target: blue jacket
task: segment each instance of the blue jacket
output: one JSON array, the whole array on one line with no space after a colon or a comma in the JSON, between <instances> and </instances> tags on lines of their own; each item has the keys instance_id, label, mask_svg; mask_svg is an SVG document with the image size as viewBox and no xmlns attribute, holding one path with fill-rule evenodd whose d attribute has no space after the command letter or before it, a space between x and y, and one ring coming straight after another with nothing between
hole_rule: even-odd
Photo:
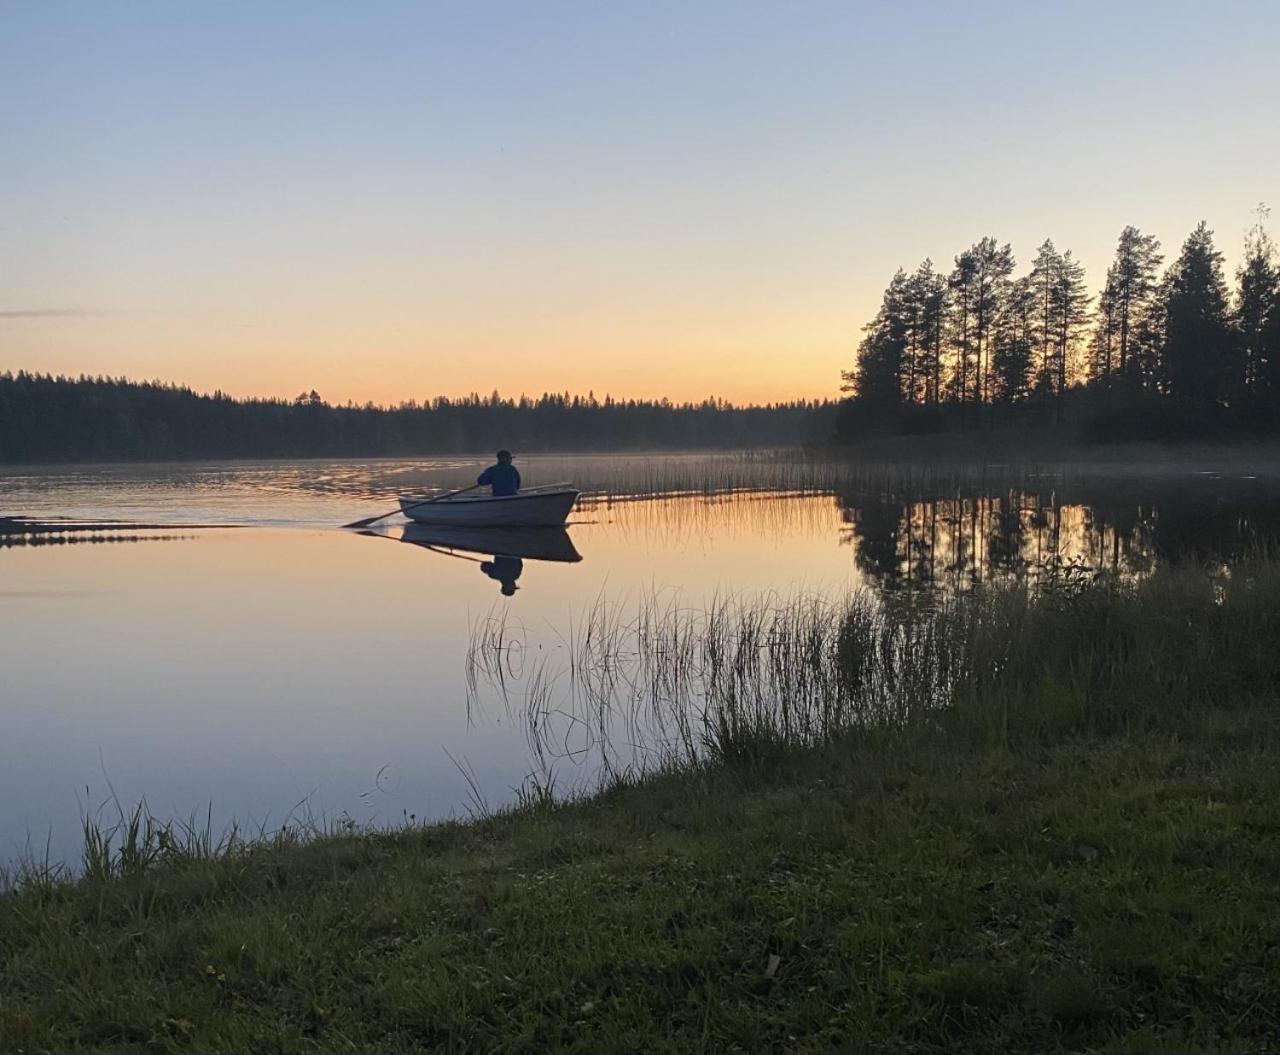
<instances>
[{"instance_id":1,"label":"blue jacket","mask_svg":"<svg viewBox=\"0 0 1280 1055\"><path fill-rule=\"evenodd\" d=\"M509 496L517 494L521 481L519 473L511 464L498 462L486 469L477 479L477 485L490 485L494 496Z\"/></svg>"}]
</instances>

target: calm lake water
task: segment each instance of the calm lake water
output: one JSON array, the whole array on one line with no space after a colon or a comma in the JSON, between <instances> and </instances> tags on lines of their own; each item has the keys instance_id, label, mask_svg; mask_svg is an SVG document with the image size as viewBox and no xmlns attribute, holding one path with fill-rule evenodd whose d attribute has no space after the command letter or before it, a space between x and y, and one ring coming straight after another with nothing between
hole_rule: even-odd
<instances>
[{"instance_id":1,"label":"calm lake water","mask_svg":"<svg viewBox=\"0 0 1280 1055\"><path fill-rule=\"evenodd\" d=\"M536 539L524 560L470 549L466 537L403 539L398 516L374 537L336 529L341 523L391 507L395 493L470 483L481 459L35 468L0 472L0 514L124 520L163 527L119 529L92 541L0 546L0 861L28 852L75 858L83 814L108 818L142 799L158 817L212 816L215 830L231 821L270 829L291 821L389 823L463 815L478 805L503 806L537 767L520 713L469 687L467 655L477 627L502 623L521 648L509 656L514 682L536 670L554 680L558 654L603 602L621 611L658 600L696 609L727 597L846 596L851 589L965 589L979 582L1104 567L1120 575L1143 575L1161 561L1210 556L1227 561L1280 529L1280 481L1264 472L1185 470L1170 464L1151 472L1021 472L802 466L767 457L638 456L623 458L531 458L520 461L528 485L571 479L594 493L574 512L565 537ZM556 760L558 787L590 786L595 771L569 752Z\"/></svg>"}]
</instances>

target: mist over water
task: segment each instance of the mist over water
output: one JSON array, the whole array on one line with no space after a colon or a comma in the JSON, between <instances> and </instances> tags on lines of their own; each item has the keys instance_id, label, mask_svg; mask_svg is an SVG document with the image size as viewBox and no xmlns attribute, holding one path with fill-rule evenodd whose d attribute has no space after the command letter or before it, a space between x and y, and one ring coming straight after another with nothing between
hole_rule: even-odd
<instances>
[{"instance_id":1,"label":"mist over water","mask_svg":"<svg viewBox=\"0 0 1280 1055\"><path fill-rule=\"evenodd\" d=\"M1280 529L1280 484L1239 470L1101 474L832 465L765 456L660 455L599 458L521 458L526 484L572 480L587 492L568 524L569 551L543 541L519 555L486 553L484 536L405 545L396 517L374 537L335 529L340 523L393 506L395 495L469 484L483 458L428 461L265 462L22 469L0 476L0 515L110 519L157 525L149 531L118 530L89 545L67 536L0 545L0 702L6 733L0 752L0 860L30 849L62 860L78 853L80 817L145 801L157 817L213 816L214 826L350 821L385 824L466 814L478 793L489 808L505 805L547 759L534 757L520 706L536 671L553 699L575 635L602 603L629 619L655 603L697 612L732 599L846 598L851 591L962 590L984 582L1073 574L1145 575L1161 562L1211 559L1228 563ZM508 698L468 683L468 655L479 628L498 618L521 643ZM590 759L565 750L554 759L558 788L590 787L597 774ZM497 556L519 563L513 596L504 596L490 567Z\"/></svg>"}]
</instances>

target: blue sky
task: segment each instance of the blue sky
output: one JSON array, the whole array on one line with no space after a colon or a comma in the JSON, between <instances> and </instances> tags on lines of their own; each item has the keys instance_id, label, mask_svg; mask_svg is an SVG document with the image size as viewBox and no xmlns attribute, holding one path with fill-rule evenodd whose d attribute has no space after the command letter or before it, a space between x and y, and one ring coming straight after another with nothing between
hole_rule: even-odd
<instances>
[{"instance_id":1,"label":"blue sky","mask_svg":"<svg viewBox=\"0 0 1280 1055\"><path fill-rule=\"evenodd\" d=\"M1170 254L1198 220L1207 218L1232 262L1256 202L1279 197L1280 4L733 3L199 4L0 3L0 240L0 367L155 376L243 393L288 395L315 386L330 399L387 400L494 388L760 399L831 395L891 272L929 255L940 264L986 233L1011 242L1024 266L1046 236L1083 259L1095 288L1124 223L1156 233Z\"/></svg>"}]
</instances>

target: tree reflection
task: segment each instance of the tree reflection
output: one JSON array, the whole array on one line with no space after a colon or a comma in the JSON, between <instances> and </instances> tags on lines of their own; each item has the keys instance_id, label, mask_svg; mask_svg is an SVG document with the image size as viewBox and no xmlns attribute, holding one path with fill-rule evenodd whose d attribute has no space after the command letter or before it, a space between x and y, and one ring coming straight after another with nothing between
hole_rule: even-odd
<instances>
[{"instance_id":1,"label":"tree reflection","mask_svg":"<svg viewBox=\"0 0 1280 1055\"><path fill-rule=\"evenodd\" d=\"M837 502L851 539L858 568L883 589L911 586L961 590L986 582L1036 578L1067 566L1131 578L1148 573L1157 563L1187 561L1232 561L1267 539L1280 536L1280 497L1248 480L1197 482L1194 488L1174 483L1136 485L1119 481L1091 482L1086 489L1067 484L989 493L977 491L908 496L884 491L850 491L837 494Z\"/></svg>"}]
</instances>

